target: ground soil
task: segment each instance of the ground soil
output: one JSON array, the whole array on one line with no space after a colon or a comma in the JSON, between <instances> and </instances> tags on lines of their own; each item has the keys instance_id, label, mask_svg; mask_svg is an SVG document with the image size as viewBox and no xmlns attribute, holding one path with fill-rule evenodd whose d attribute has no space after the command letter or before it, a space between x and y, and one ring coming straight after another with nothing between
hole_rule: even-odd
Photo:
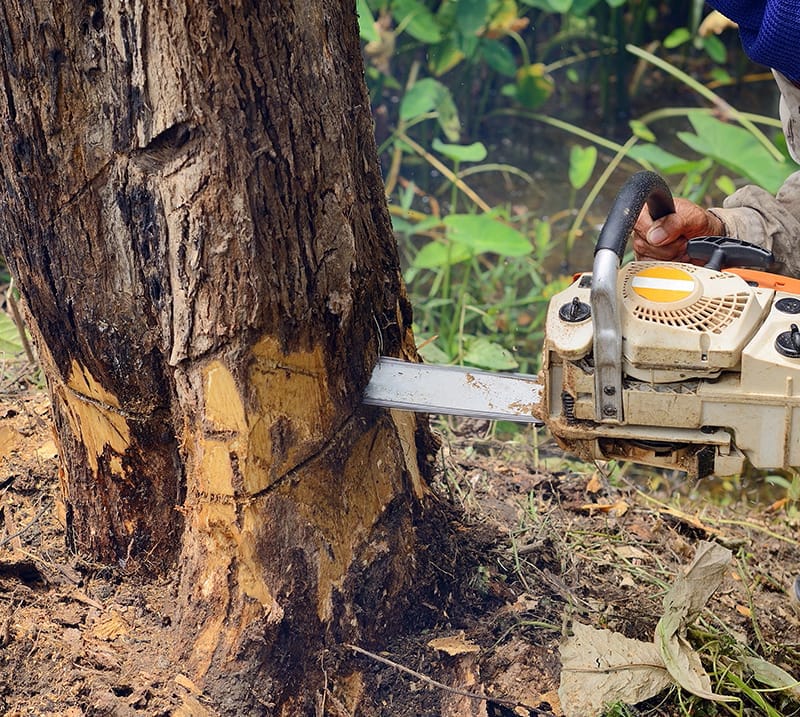
<instances>
[{"instance_id":1,"label":"ground soil","mask_svg":"<svg viewBox=\"0 0 800 717\"><path fill-rule=\"evenodd\" d=\"M793 585L800 568L799 512L784 488L769 493L762 475L731 483L711 480L698 485L655 472L574 463L529 433L504 441L488 433L489 425L472 423L444 424L436 489L443 503L452 502L464 540L466 574L459 578L458 603L424 606L438 616L425 628L369 653L342 647L366 672L373 713L396 717L451 716L559 715L560 642L575 621L614 630L634 638L651 641L667 586L691 559L700 540L716 541L734 550L735 560L699 621L706 633L741 645L792 671L800 664L800 607ZM216 715L215 707L169 657L174 591L169 581L147 583L126 574L124 566L93 565L77 559L66 548L63 507L59 495L59 468L45 394L26 379L0 387L0 715ZM627 714L678 714L674 689ZM323 699L325 715L347 715L333 688ZM798 714L800 705L783 700L780 714ZM692 701L691 714L716 713ZM760 714L760 710L745 706L738 714Z\"/></svg>"}]
</instances>

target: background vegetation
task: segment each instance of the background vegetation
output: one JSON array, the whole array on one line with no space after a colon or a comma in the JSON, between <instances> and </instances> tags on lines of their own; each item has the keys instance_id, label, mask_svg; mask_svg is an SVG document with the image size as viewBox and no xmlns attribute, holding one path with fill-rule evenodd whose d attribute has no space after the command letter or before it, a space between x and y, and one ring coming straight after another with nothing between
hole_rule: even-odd
<instances>
[{"instance_id":1,"label":"background vegetation","mask_svg":"<svg viewBox=\"0 0 800 717\"><path fill-rule=\"evenodd\" d=\"M424 355L430 361L461 363L492 369L537 370L544 305L568 280L573 271L588 268L596 233L617 187L633 172L643 167L663 173L675 194L706 204L718 203L738 186L752 181L774 191L796 167L788 157L777 117L777 94L768 69L752 66L742 52L736 30L703 36L697 31L707 10L701 2L668 3L610 0L359 0L358 5L381 160ZM768 108L760 115L746 111L750 107Z\"/></svg>"}]
</instances>

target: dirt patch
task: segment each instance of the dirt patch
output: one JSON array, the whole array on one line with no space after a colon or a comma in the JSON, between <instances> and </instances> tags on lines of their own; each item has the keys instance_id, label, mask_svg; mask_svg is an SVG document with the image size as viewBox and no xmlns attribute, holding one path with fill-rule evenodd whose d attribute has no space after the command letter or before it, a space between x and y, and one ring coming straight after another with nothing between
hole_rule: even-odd
<instances>
[{"instance_id":1,"label":"dirt patch","mask_svg":"<svg viewBox=\"0 0 800 717\"><path fill-rule=\"evenodd\" d=\"M420 606L420 629L391 644L339 648L337 659L365 671L370 702L362 714L408 717L425 715L478 716L559 714L560 642L575 621L616 631L634 639L652 640L667 587L694 555L699 540L714 540L734 551L734 561L689 638L711 655L711 642L728 641L796 673L800 660L800 606L792 588L800 567L800 547L797 536L800 509L782 493L765 495L761 476L731 486L720 482L688 483L673 476L572 464L528 435L513 443L482 437L483 425L461 424L460 433L446 431L436 483L438 492L464 509L457 528L471 538L458 543L463 553L431 558L432 568L448 575L456 559L462 569L459 584L437 604ZM30 387L0 394L0 713L7 715L221 715L171 659L170 643L175 597L170 582L145 583L123 570L79 561L66 550L64 511L59 496L59 468L43 391ZM680 714L674 693L639 706L640 714ZM781 714L800 714L800 706L771 692L764 695ZM324 714L345 715L334 684L324 700ZM691 710L701 704L685 693L681 697Z\"/></svg>"}]
</instances>

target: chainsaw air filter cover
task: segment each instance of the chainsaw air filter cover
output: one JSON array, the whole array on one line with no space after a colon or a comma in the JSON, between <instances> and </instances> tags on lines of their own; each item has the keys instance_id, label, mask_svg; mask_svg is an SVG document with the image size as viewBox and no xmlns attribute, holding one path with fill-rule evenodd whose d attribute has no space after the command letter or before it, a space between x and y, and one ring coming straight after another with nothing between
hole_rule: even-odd
<instances>
[{"instance_id":1,"label":"chainsaw air filter cover","mask_svg":"<svg viewBox=\"0 0 800 717\"><path fill-rule=\"evenodd\" d=\"M742 349L759 327L769 307L772 291L752 287L736 275L681 263L655 262L633 262L622 268L617 282L623 339L624 373L638 379L658 383L678 381L694 377L714 377L722 371L737 368L740 363Z\"/></svg>"}]
</instances>

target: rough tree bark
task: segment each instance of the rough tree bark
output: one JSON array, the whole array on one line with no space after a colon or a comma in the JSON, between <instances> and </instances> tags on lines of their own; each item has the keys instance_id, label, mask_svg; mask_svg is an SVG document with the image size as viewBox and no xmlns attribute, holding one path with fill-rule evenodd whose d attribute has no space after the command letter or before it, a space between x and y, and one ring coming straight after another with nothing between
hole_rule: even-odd
<instances>
[{"instance_id":1,"label":"rough tree bark","mask_svg":"<svg viewBox=\"0 0 800 717\"><path fill-rule=\"evenodd\" d=\"M18 280L49 387L61 453L69 539L79 553L153 574L180 566L176 650L224 713L309 714L324 680L318 658L325 645L390 633L393 619L413 598L415 547L413 522L426 490L416 456L427 434L412 417L363 409L358 399L378 353L413 355L409 314L377 165L353 3L334 0L279 1L7 0L0 5L0 249ZM343 704L356 706L361 683L356 673L336 685Z\"/></svg>"}]
</instances>

